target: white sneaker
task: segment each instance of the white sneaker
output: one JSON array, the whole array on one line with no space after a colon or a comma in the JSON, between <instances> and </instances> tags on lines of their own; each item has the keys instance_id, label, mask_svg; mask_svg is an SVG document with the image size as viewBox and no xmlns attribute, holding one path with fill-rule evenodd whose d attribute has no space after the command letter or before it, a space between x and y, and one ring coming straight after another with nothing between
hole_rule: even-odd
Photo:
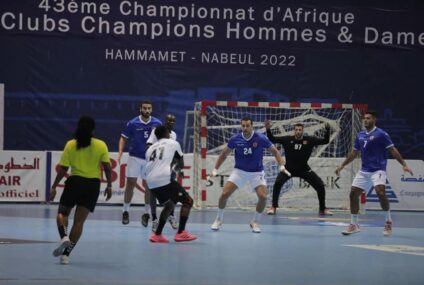
<instances>
[{"instance_id":1,"label":"white sneaker","mask_svg":"<svg viewBox=\"0 0 424 285\"><path fill-rule=\"evenodd\" d=\"M66 265L69 264L69 256L65 255L61 255L60 258L60 264Z\"/></svg>"},{"instance_id":2,"label":"white sneaker","mask_svg":"<svg viewBox=\"0 0 424 285\"><path fill-rule=\"evenodd\" d=\"M261 228L260 230L259 225L257 222L253 222L253 220L250 224L250 226L252 230L252 232L257 233L261 233Z\"/></svg>"},{"instance_id":3,"label":"white sneaker","mask_svg":"<svg viewBox=\"0 0 424 285\"><path fill-rule=\"evenodd\" d=\"M178 228L178 223L175 217L176 216L170 215L168 218L168 220L172 228L175 230Z\"/></svg>"},{"instance_id":4,"label":"white sneaker","mask_svg":"<svg viewBox=\"0 0 424 285\"><path fill-rule=\"evenodd\" d=\"M348 235L360 232L360 228L358 224L349 224L349 226L343 231L342 232L343 235Z\"/></svg>"},{"instance_id":5,"label":"white sneaker","mask_svg":"<svg viewBox=\"0 0 424 285\"><path fill-rule=\"evenodd\" d=\"M215 219L215 220L211 226L211 229L215 231L218 231L221 225L222 225L222 221L218 219Z\"/></svg>"},{"instance_id":6,"label":"white sneaker","mask_svg":"<svg viewBox=\"0 0 424 285\"><path fill-rule=\"evenodd\" d=\"M53 251L53 256L57 257L63 254L64 250L71 245L71 244L70 240L68 236L64 236L59 243L58 247Z\"/></svg>"},{"instance_id":7,"label":"white sneaker","mask_svg":"<svg viewBox=\"0 0 424 285\"><path fill-rule=\"evenodd\" d=\"M386 220L385 225L383 232L383 235L386 236L390 236L392 233L392 223L391 221L387 221Z\"/></svg>"},{"instance_id":8,"label":"white sneaker","mask_svg":"<svg viewBox=\"0 0 424 285\"><path fill-rule=\"evenodd\" d=\"M152 232L153 232L155 233L158 227L159 221L160 220L156 219L152 221Z\"/></svg>"}]
</instances>

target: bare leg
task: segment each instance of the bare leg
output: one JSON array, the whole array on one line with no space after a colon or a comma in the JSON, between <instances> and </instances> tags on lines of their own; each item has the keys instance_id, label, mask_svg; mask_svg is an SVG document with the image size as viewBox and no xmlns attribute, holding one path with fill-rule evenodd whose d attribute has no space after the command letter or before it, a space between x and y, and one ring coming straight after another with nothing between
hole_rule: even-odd
<instances>
[{"instance_id":1,"label":"bare leg","mask_svg":"<svg viewBox=\"0 0 424 285\"><path fill-rule=\"evenodd\" d=\"M381 208L385 211L389 211L390 209L390 204L388 199L385 193L385 185L376 185L375 188L377 194L380 202Z\"/></svg>"},{"instance_id":2,"label":"bare leg","mask_svg":"<svg viewBox=\"0 0 424 285\"><path fill-rule=\"evenodd\" d=\"M351 191L349 196L350 200L350 206L351 214L356 215L359 213L359 200L360 196L363 191L362 189L352 186Z\"/></svg>"},{"instance_id":3,"label":"bare leg","mask_svg":"<svg viewBox=\"0 0 424 285\"><path fill-rule=\"evenodd\" d=\"M56 220L60 238L62 238L67 235L68 219L68 217L72 209L60 204L59 207L57 216Z\"/></svg>"},{"instance_id":4,"label":"bare leg","mask_svg":"<svg viewBox=\"0 0 424 285\"><path fill-rule=\"evenodd\" d=\"M256 208L256 212L261 213L262 213L265 208L266 204L267 190L266 186L262 185L260 185L255 188L257 196L258 196L258 202Z\"/></svg>"},{"instance_id":5,"label":"bare leg","mask_svg":"<svg viewBox=\"0 0 424 285\"><path fill-rule=\"evenodd\" d=\"M136 177L127 177L126 186L124 194L124 203L130 203L133 197L134 189L136 185L137 179Z\"/></svg>"},{"instance_id":6,"label":"bare leg","mask_svg":"<svg viewBox=\"0 0 424 285\"><path fill-rule=\"evenodd\" d=\"M222 193L219 199L219 209L223 209L227 206L226 205L228 199L233 193L237 188L237 187L234 183L227 181L225 185L224 186Z\"/></svg>"}]
</instances>

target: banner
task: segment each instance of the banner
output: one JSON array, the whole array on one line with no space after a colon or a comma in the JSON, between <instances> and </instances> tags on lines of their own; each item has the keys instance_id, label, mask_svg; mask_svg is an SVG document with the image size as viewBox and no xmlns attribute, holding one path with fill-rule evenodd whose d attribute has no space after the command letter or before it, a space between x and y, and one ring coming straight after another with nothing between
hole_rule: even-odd
<instances>
[{"instance_id":1,"label":"banner","mask_svg":"<svg viewBox=\"0 0 424 285\"><path fill-rule=\"evenodd\" d=\"M98 201L99 203L122 204L124 200L124 195L126 183L126 177L125 173L127 164L126 162L128 158L128 153L124 153L121 159L121 164L118 163L118 153L114 152L109 154L110 156L112 171L112 191L113 189L112 197L109 201L105 201L104 192L107 182L103 172L102 175L101 192ZM178 181L186 190L192 196L192 181L191 173L192 171L193 154L188 154L184 156L185 167L184 170L184 177L179 177ZM145 204L144 197L145 190L141 179L139 177L131 203L134 204ZM57 173L57 170L62 152L54 151L52 155L51 180L49 185L52 185ZM61 196L63 192L65 177L57 187L57 193L54 202L59 202ZM69 169L67 177L71 171Z\"/></svg>"},{"instance_id":2,"label":"banner","mask_svg":"<svg viewBox=\"0 0 424 285\"><path fill-rule=\"evenodd\" d=\"M125 1L1 0L0 5L0 79L5 85L4 148L10 150L60 150L73 131L79 116L89 114L97 120L96 135L107 143L111 151L117 151L119 136L127 121L139 115L139 103L147 99L153 102L153 115L163 120L167 113L175 114L177 120L175 130L185 153L193 152L192 112L196 101L207 100L272 102L353 103L365 104L378 112L378 125L390 134L403 157L421 160L424 153L422 115L424 87L421 77L424 60L424 7L414 0L366 2L347 0L296 1L282 0L255 1L251 0L180 1L152 0Z\"/></svg>"},{"instance_id":3,"label":"banner","mask_svg":"<svg viewBox=\"0 0 424 285\"><path fill-rule=\"evenodd\" d=\"M424 161L416 160L407 160L406 163L412 170L414 174L412 176L408 173L404 173L400 164L395 159L388 159L386 189L386 195L390 203L390 208L394 210L409 210L424 211ZM374 209L381 210L381 208L378 197L373 187L367 191L366 200L366 209Z\"/></svg>"},{"instance_id":4,"label":"banner","mask_svg":"<svg viewBox=\"0 0 424 285\"><path fill-rule=\"evenodd\" d=\"M46 152L24 151L0 151L0 201L15 202L41 202L45 201L46 191Z\"/></svg>"}]
</instances>

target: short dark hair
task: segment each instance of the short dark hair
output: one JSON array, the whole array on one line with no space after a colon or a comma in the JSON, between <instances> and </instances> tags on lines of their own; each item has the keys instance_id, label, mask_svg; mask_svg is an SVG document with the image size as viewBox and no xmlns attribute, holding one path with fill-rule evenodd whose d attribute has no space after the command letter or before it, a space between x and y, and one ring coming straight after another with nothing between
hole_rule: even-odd
<instances>
[{"instance_id":1,"label":"short dark hair","mask_svg":"<svg viewBox=\"0 0 424 285\"><path fill-rule=\"evenodd\" d=\"M296 123L295 122L294 127L300 127L304 128L304 125L301 123Z\"/></svg>"},{"instance_id":2,"label":"short dark hair","mask_svg":"<svg viewBox=\"0 0 424 285\"><path fill-rule=\"evenodd\" d=\"M368 110L364 113L367 114L369 114L373 116L375 118L377 118L377 112L373 110Z\"/></svg>"},{"instance_id":3,"label":"short dark hair","mask_svg":"<svg viewBox=\"0 0 424 285\"><path fill-rule=\"evenodd\" d=\"M139 106L141 109L142 105L146 104L151 105L152 105L152 102L149 100L145 100L141 102Z\"/></svg>"},{"instance_id":4,"label":"short dark hair","mask_svg":"<svg viewBox=\"0 0 424 285\"><path fill-rule=\"evenodd\" d=\"M251 118L247 116L244 117L240 120L243 121L250 121L252 125L253 123L253 122Z\"/></svg>"},{"instance_id":5,"label":"short dark hair","mask_svg":"<svg viewBox=\"0 0 424 285\"><path fill-rule=\"evenodd\" d=\"M169 132L168 128L163 125L159 125L161 126L156 127L154 132L158 140L160 140L160 139L169 137Z\"/></svg>"}]
</instances>

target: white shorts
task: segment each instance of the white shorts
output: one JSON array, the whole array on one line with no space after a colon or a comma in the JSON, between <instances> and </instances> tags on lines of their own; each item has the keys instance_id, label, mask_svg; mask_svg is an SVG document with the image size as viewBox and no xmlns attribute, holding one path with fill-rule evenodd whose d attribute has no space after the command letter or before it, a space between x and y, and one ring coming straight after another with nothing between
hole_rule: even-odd
<instances>
[{"instance_id":1,"label":"white shorts","mask_svg":"<svg viewBox=\"0 0 424 285\"><path fill-rule=\"evenodd\" d=\"M352 183L352 186L359 188L365 191L367 191L373 187L379 185L385 185L386 183L387 175L385 171L381 170L373 172L365 172L359 171L356 175Z\"/></svg>"},{"instance_id":2,"label":"white shorts","mask_svg":"<svg viewBox=\"0 0 424 285\"><path fill-rule=\"evenodd\" d=\"M248 172L238 169L235 168L231 174L228 180L229 181L235 184L238 188L242 188L246 183L250 183L250 184L253 189L253 190L258 186L262 185L266 186L267 184L266 183L264 171L256 172Z\"/></svg>"},{"instance_id":3,"label":"white shorts","mask_svg":"<svg viewBox=\"0 0 424 285\"><path fill-rule=\"evenodd\" d=\"M147 163L147 161L143 159L137 157L131 156L129 156L127 162L126 173L126 177L129 177L136 178L140 177L144 179L144 169Z\"/></svg>"}]
</instances>

